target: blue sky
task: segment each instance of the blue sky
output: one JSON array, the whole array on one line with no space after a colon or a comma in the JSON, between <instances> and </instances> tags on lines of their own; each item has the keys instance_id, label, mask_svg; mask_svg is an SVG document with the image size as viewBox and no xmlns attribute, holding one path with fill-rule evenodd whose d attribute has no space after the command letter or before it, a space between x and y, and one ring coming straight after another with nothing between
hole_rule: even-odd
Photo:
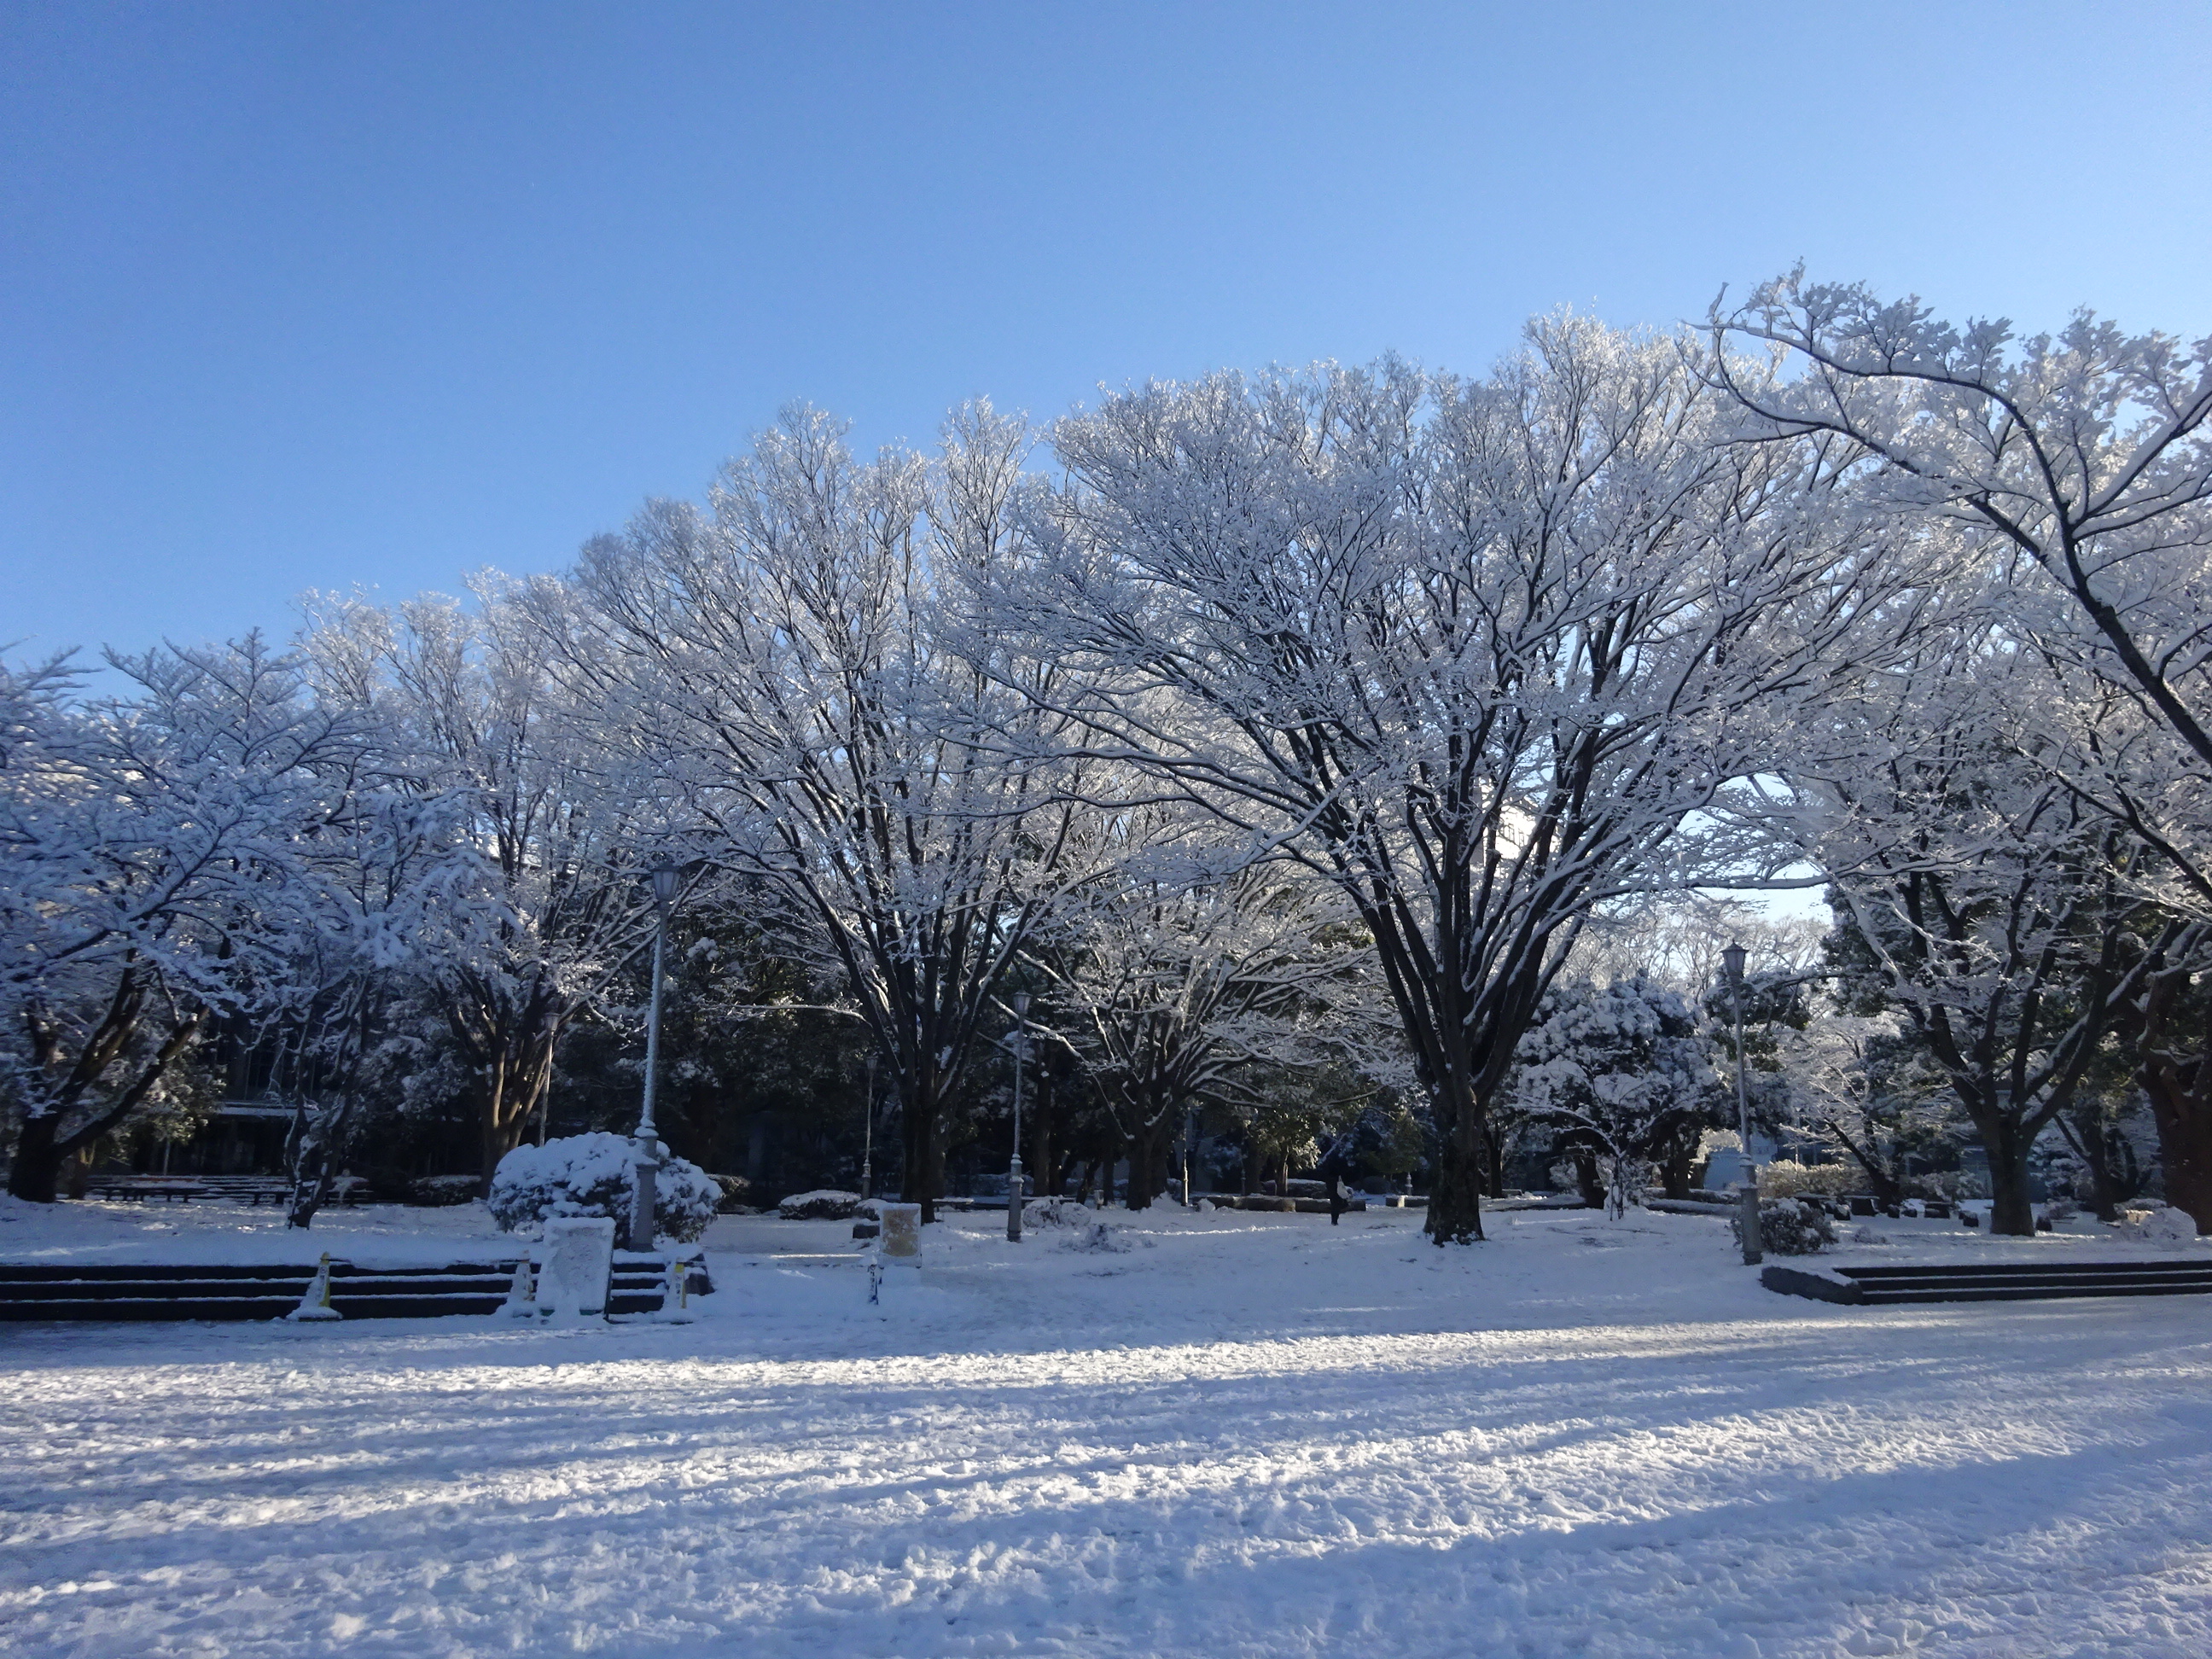
<instances>
[{"instance_id":1,"label":"blue sky","mask_svg":"<svg viewBox=\"0 0 2212 1659\"><path fill-rule=\"evenodd\" d=\"M946 405L979 392L1042 417L1141 377L1398 350L1429 364L1480 370L1531 313L1569 302L1622 322L1668 323L1791 263L2045 326L2085 301L2131 325L2212 331L2211 8L2193 4L1396 5L125 5L0 3L0 637L15 653L289 629L291 597L307 586L453 587L475 567L552 569L651 495L691 494L787 399L806 398L852 417L860 443L929 437Z\"/></svg>"}]
</instances>

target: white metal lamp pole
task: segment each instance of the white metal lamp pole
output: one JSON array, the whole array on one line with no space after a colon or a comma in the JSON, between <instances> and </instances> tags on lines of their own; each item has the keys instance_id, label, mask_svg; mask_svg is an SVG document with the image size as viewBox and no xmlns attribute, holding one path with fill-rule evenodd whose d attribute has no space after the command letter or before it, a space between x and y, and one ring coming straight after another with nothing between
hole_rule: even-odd
<instances>
[{"instance_id":1,"label":"white metal lamp pole","mask_svg":"<svg viewBox=\"0 0 2212 1659\"><path fill-rule=\"evenodd\" d=\"M1763 1256L1756 1170L1752 1157L1742 1019L1741 993L1746 951L1739 943L1733 943L1721 952L1730 987L1734 1020L1737 1101L1743 1170L1739 1200L1741 1244L1745 1265L1759 1265Z\"/></svg>"},{"instance_id":2,"label":"white metal lamp pole","mask_svg":"<svg viewBox=\"0 0 2212 1659\"><path fill-rule=\"evenodd\" d=\"M1020 1151L1024 1071L1026 1047L1026 1013L1031 1000L1027 993L1016 993L1010 1000L1018 1021L1014 1048L1015 1065L1012 1152L1008 1176L1008 1215L1006 1236L1010 1242L1020 1242L1023 1235L1022 1220L1024 1173Z\"/></svg>"},{"instance_id":3,"label":"white metal lamp pole","mask_svg":"<svg viewBox=\"0 0 2212 1659\"><path fill-rule=\"evenodd\" d=\"M657 1171L662 1160L654 1115L666 939L670 909L680 886L680 870L664 856L648 870L656 916L645 1075L641 1115L632 1144L633 1188L626 1247L634 1251L651 1251L654 1243L657 1201Z\"/></svg>"}]
</instances>

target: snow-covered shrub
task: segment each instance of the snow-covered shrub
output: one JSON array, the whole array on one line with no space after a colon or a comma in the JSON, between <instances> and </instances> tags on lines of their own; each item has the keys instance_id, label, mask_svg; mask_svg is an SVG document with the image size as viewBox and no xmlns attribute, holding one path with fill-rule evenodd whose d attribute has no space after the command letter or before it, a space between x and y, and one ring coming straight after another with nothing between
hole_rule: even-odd
<instances>
[{"instance_id":1,"label":"snow-covered shrub","mask_svg":"<svg viewBox=\"0 0 2212 1659\"><path fill-rule=\"evenodd\" d=\"M708 1178L715 1183L720 1191L719 1210L722 1213L750 1212L751 1182L744 1177L726 1175L709 1175Z\"/></svg>"},{"instance_id":2,"label":"snow-covered shrub","mask_svg":"<svg viewBox=\"0 0 2212 1659\"><path fill-rule=\"evenodd\" d=\"M2162 1205L2146 1210L2138 1206L2125 1211L2126 1220L2119 1230L2123 1236L2133 1241L2164 1244L2192 1244L2198 1237L2196 1222L2186 1212Z\"/></svg>"},{"instance_id":3,"label":"snow-covered shrub","mask_svg":"<svg viewBox=\"0 0 2212 1659\"><path fill-rule=\"evenodd\" d=\"M1095 1213L1078 1200L1062 1198L1032 1200L1024 1206L1024 1225L1031 1229L1077 1228L1092 1224Z\"/></svg>"},{"instance_id":4,"label":"snow-covered shrub","mask_svg":"<svg viewBox=\"0 0 2212 1659\"><path fill-rule=\"evenodd\" d=\"M1092 1221L1070 1229L1064 1237L1064 1248L1090 1253L1117 1253L1127 1251L1131 1245L1120 1231L1102 1221Z\"/></svg>"},{"instance_id":5,"label":"snow-covered shrub","mask_svg":"<svg viewBox=\"0 0 2212 1659\"><path fill-rule=\"evenodd\" d=\"M778 1205L778 1214L784 1219L847 1219L857 1215L863 1201L858 1194L837 1189L817 1189L784 1197Z\"/></svg>"},{"instance_id":6,"label":"snow-covered shrub","mask_svg":"<svg viewBox=\"0 0 2212 1659\"><path fill-rule=\"evenodd\" d=\"M655 1235L689 1243L699 1239L720 1210L724 1191L715 1179L690 1162L671 1156L656 1174Z\"/></svg>"},{"instance_id":7,"label":"snow-covered shrub","mask_svg":"<svg viewBox=\"0 0 2212 1659\"><path fill-rule=\"evenodd\" d=\"M481 1182L476 1176L452 1175L422 1177L409 1182L406 1202L416 1206L444 1207L466 1204L475 1200Z\"/></svg>"},{"instance_id":8,"label":"snow-covered shrub","mask_svg":"<svg viewBox=\"0 0 2212 1659\"><path fill-rule=\"evenodd\" d=\"M1816 1254L1836 1241L1829 1216L1814 1203L1790 1198L1764 1199L1759 1206L1762 1249L1776 1255L1795 1255ZM1732 1214L1729 1224L1740 1248L1741 1242L1740 1219Z\"/></svg>"},{"instance_id":9,"label":"snow-covered shrub","mask_svg":"<svg viewBox=\"0 0 2212 1659\"><path fill-rule=\"evenodd\" d=\"M488 1204L501 1229L512 1231L565 1216L619 1218L627 1213L632 1182L630 1142L608 1133L593 1133L520 1146L502 1158L492 1182ZM713 1179L688 1161L672 1157L656 1172L655 1233L687 1243L699 1238L718 1210L722 1191Z\"/></svg>"}]
</instances>

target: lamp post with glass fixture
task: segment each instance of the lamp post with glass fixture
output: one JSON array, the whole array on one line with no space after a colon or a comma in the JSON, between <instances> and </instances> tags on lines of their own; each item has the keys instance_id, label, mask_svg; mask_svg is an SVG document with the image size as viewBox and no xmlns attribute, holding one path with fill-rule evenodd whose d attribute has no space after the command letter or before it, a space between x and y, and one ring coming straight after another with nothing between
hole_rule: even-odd
<instances>
[{"instance_id":1,"label":"lamp post with glass fixture","mask_svg":"<svg viewBox=\"0 0 2212 1659\"><path fill-rule=\"evenodd\" d=\"M1024 1071L1026 1047L1026 1013L1031 1000L1027 993L1015 993L1010 1001L1018 1022L1014 1042L1015 1073L1013 1105L1013 1139L1008 1179L1008 1207L1006 1237L1011 1242L1021 1242L1024 1174L1020 1151Z\"/></svg>"},{"instance_id":2,"label":"lamp post with glass fixture","mask_svg":"<svg viewBox=\"0 0 2212 1659\"><path fill-rule=\"evenodd\" d=\"M1739 943L1732 943L1721 952L1731 993L1735 1054L1735 1077L1742 1168L1739 1203L1741 1251L1745 1265L1758 1265L1763 1257L1756 1171L1752 1157L1743 1032L1741 990L1747 952Z\"/></svg>"},{"instance_id":3,"label":"lamp post with glass fixture","mask_svg":"<svg viewBox=\"0 0 2212 1659\"><path fill-rule=\"evenodd\" d=\"M632 1141L633 1190L625 1248L634 1251L651 1251L654 1243L657 1200L657 1171L665 1154L658 1139L654 1113L665 969L665 955L670 911L680 887L680 869L664 855L649 868L650 888L657 915L641 1115Z\"/></svg>"}]
</instances>

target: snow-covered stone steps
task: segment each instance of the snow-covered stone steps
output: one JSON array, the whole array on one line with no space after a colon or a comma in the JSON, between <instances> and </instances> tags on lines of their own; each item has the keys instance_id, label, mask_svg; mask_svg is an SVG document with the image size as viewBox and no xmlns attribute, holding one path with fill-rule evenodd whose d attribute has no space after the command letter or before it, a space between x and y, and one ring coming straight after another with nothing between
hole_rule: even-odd
<instances>
[{"instance_id":1,"label":"snow-covered stone steps","mask_svg":"<svg viewBox=\"0 0 2212 1659\"><path fill-rule=\"evenodd\" d=\"M2179 1260L2029 1263L1963 1263L1908 1266L1765 1267L1760 1282L1769 1290L1848 1304L1862 1305L2212 1293L2212 1259L2199 1256Z\"/></svg>"},{"instance_id":2,"label":"snow-covered stone steps","mask_svg":"<svg viewBox=\"0 0 2212 1659\"><path fill-rule=\"evenodd\" d=\"M282 1317L297 1307L318 1270L313 1264L135 1265L38 1264L0 1267L0 1321L92 1320L254 1320ZM454 1262L434 1267L366 1267L334 1261L331 1268L331 1306L345 1319L416 1317L496 1313L507 1303L517 1262ZM665 1299L667 1265L662 1258L626 1256L615 1263L608 1311L617 1315L659 1312ZM690 1290L696 1295L711 1289L702 1267L692 1267Z\"/></svg>"}]
</instances>

